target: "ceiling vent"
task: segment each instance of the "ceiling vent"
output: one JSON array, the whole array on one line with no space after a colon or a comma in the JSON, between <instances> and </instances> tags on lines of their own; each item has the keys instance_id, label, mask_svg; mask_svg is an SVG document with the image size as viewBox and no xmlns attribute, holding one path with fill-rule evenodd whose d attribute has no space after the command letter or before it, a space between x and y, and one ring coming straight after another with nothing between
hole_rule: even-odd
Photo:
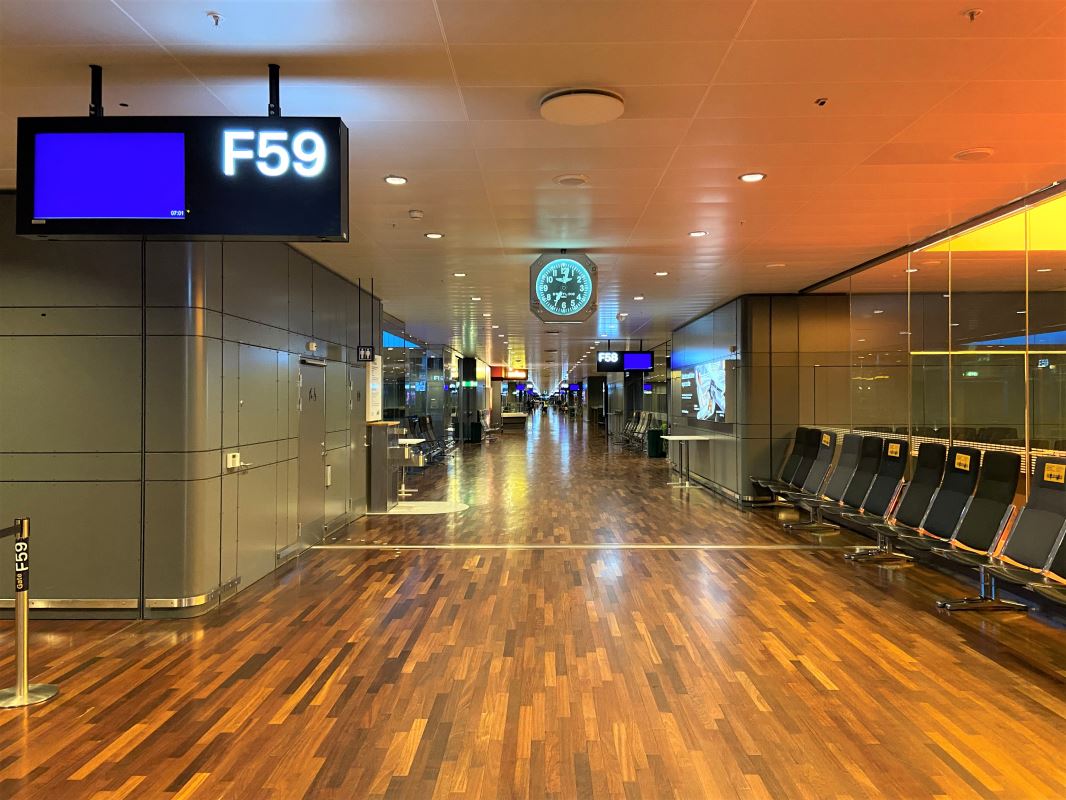
<instances>
[{"instance_id":1,"label":"ceiling vent","mask_svg":"<svg viewBox=\"0 0 1066 800\"><path fill-rule=\"evenodd\" d=\"M959 162L970 163L986 160L994 154L994 150L989 147L976 147L962 150L953 154L952 159Z\"/></svg>"},{"instance_id":2,"label":"ceiling vent","mask_svg":"<svg viewBox=\"0 0 1066 800\"><path fill-rule=\"evenodd\" d=\"M618 119L624 113L624 102L621 96L614 92L602 89L584 89L571 88L553 91L542 98L539 112L544 119L558 124L576 126L598 125Z\"/></svg>"},{"instance_id":3,"label":"ceiling vent","mask_svg":"<svg viewBox=\"0 0 1066 800\"><path fill-rule=\"evenodd\" d=\"M553 178L553 182L561 186L568 187L578 187L587 185L590 181L588 175L574 173L569 173L556 176Z\"/></svg>"}]
</instances>

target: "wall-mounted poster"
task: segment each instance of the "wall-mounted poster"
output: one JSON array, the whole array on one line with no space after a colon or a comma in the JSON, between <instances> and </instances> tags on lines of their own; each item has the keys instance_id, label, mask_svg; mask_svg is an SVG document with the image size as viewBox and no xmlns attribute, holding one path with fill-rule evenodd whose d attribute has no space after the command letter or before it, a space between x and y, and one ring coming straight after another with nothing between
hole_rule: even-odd
<instances>
[{"instance_id":1,"label":"wall-mounted poster","mask_svg":"<svg viewBox=\"0 0 1066 800\"><path fill-rule=\"evenodd\" d=\"M366 372L367 387L366 392L367 399L366 410L366 422L382 421L383 405L383 367L382 356L377 355L372 362L368 362Z\"/></svg>"}]
</instances>

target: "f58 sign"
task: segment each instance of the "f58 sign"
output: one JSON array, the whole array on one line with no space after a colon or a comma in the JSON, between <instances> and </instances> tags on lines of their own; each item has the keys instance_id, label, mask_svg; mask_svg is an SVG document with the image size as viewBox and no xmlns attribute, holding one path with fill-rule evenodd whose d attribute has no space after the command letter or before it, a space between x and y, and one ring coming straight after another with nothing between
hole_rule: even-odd
<instances>
[{"instance_id":1,"label":"f58 sign","mask_svg":"<svg viewBox=\"0 0 1066 800\"><path fill-rule=\"evenodd\" d=\"M18 122L17 234L49 238L134 237L310 241L348 241L348 130L339 118L255 117L81 117L77 118L21 118Z\"/></svg>"}]
</instances>

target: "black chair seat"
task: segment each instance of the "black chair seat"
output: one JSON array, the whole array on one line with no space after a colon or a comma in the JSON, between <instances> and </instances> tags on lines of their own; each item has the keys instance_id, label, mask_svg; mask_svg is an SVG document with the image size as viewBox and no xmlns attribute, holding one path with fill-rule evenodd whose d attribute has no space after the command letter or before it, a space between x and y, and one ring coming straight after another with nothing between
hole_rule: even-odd
<instances>
[{"instance_id":1,"label":"black chair seat","mask_svg":"<svg viewBox=\"0 0 1066 800\"><path fill-rule=\"evenodd\" d=\"M904 533L897 536L897 541L903 545L908 547L912 547L916 549L929 551L940 548L936 547L939 542L942 546L947 544L946 540L940 540L930 536L919 533Z\"/></svg>"},{"instance_id":2,"label":"black chair seat","mask_svg":"<svg viewBox=\"0 0 1066 800\"><path fill-rule=\"evenodd\" d=\"M1028 588L1049 599L1057 603L1066 604L1066 585L1037 582L1026 584Z\"/></svg>"},{"instance_id":3,"label":"black chair seat","mask_svg":"<svg viewBox=\"0 0 1066 800\"><path fill-rule=\"evenodd\" d=\"M904 535L916 534L917 530L909 527L897 524L877 523L872 527L878 532L888 538L896 539Z\"/></svg>"},{"instance_id":4,"label":"black chair seat","mask_svg":"<svg viewBox=\"0 0 1066 800\"><path fill-rule=\"evenodd\" d=\"M992 563L987 555L965 551L955 548L948 546L933 550L934 554L971 567L979 567L984 566L988 567Z\"/></svg>"},{"instance_id":5,"label":"black chair seat","mask_svg":"<svg viewBox=\"0 0 1066 800\"><path fill-rule=\"evenodd\" d=\"M996 563L986 566L987 570L997 578L1019 585L1027 585L1032 583L1036 573L1030 570L1019 567L1015 567L1007 564Z\"/></svg>"}]
</instances>

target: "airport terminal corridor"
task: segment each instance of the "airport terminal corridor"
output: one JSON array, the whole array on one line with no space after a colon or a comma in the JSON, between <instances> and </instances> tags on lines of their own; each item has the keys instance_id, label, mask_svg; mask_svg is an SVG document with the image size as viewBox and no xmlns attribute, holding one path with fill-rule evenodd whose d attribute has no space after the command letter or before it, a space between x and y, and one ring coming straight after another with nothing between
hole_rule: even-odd
<instances>
[{"instance_id":1,"label":"airport terminal corridor","mask_svg":"<svg viewBox=\"0 0 1066 800\"><path fill-rule=\"evenodd\" d=\"M0 720L0 796L6 800L106 798L607 798L1051 798L1066 795L1066 773L1055 771L1065 718L1066 647L1058 627L1019 614L985 617L938 614L931 600L966 590L962 581L919 566L881 571L843 564L842 554L857 541L848 534L816 538L782 532L777 510L744 510L706 490L669 488L670 467L608 443L601 432L553 412L533 415L527 432L460 449L442 472L412 479L420 501L452 500L470 508L442 515L370 515L205 616L187 620L99 621L34 620L31 642L39 678L63 685L57 700ZM10 653L11 623L0 625L0 653ZM0 682L10 681L12 658L0 659Z\"/></svg>"}]
</instances>

